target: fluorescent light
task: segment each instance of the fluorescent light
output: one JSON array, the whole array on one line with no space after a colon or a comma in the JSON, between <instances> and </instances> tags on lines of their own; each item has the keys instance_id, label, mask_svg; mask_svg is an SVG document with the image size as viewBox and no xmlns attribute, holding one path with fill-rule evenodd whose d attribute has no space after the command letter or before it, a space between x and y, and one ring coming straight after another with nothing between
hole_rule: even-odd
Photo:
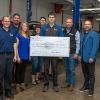
<instances>
[{"instance_id":1,"label":"fluorescent light","mask_svg":"<svg viewBox=\"0 0 100 100\"><path fill-rule=\"evenodd\" d=\"M100 0L98 0L99 1L100 3Z\"/></svg>"},{"instance_id":2,"label":"fluorescent light","mask_svg":"<svg viewBox=\"0 0 100 100\"><path fill-rule=\"evenodd\" d=\"M100 21L100 18L95 19L98 21Z\"/></svg>"},{"instance_id":3,"label":"fluorescent light","mask_svg":"<svg viewBox=\"0 0 100 100\"><path fill-rule=\"evenodd\" d=\"M64 0L69 2L72 3L73 3L73 0Z\"/></svg>"},{"instance_id":4,"label":"fluorescent light","mask_svg":"<svg viewBox=\"0 0 100 100\"><path fill-rule=\"evenodd\" d=\"M86 9L80 9L80 11L100 11L100 8L88 8Z\"/></svg>"}]
</instances>

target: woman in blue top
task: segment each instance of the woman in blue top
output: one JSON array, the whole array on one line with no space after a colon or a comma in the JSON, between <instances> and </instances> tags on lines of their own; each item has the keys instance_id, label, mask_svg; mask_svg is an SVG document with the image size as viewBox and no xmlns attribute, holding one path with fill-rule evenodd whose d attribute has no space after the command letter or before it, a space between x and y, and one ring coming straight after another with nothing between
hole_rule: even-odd
<instances>
[{"instance_id":1,"label":"woman in blue top","mask_svg":"<svg viewBox=\"0 0 100 100\"><path fill-rule=\"evenodd\" d=\"M16 88L17 93L18 91L19 93L21 89L24 90L25 90L25 85L24 80L25 76L25 72L28 60L29 60L29 46L30 40L29 39L28 24L24 22L21 24L21 25L19 34L16 35L17 41L17 63L15 73Z\"/></svg>"}]
</instances>

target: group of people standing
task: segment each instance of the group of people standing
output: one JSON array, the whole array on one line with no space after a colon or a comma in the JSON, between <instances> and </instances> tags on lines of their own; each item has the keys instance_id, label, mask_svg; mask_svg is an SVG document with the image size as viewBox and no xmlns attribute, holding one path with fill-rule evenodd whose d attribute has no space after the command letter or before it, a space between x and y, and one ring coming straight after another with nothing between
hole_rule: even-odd
<instances>
[{"instance_id":1,"label":"group of people standing","mask_svg":"<svg viewBox=\"0 0 100 100\"><path fill-rule=\"evenodd\" d=\"M66 75L66 87L70 92L74 91L76 78L75 77L75 66L74 62L75 60L79 60L81 62L83 74L84 76L84 83L81 89L79 90L82 92L88 90L88 96L92 96L94 92L95 74L95 68L96 56L99 46L99 36L92 28L92 22L89 20L85 20L82 34L76 29L73 26L73 21L72 17L66 18L66 25L64 29L64 31L56 22L56 14L52 12L51 11L48 15L48 23L46 23L46 18L41 16L40 21L40 25L35 26L35 30L33 34L31 35L35 36L39 36L58 37L70 37L70 53L69 57L64 57L64 63ZM24 80L25 76L26 67L29 60L30 42L30 40L29 27L27 22L21 22L21 20L20 15L17 13L13 15L12 19L11 20L8 16L4 16L2 19L2 23L0 26L0 96L1 100L2 100L3 96L3 93L6 97L13 98L14 96L11 87L13 77L15 79L16 87L17 92L19 92L26 89ZM53 89L55 92L59 92L58 73L58 68L57 57L42 57L36 56L38 57L31 57L32 59L32 84L35 85L39 83L40 83L39 77L40 73L40 69L41 71L42 69L44 82L42 91L44 92L48 91L49 87L49 73L51 73L52 73ZM51 72L50 71L51 68Z\"/></svg>"}]
</instances>

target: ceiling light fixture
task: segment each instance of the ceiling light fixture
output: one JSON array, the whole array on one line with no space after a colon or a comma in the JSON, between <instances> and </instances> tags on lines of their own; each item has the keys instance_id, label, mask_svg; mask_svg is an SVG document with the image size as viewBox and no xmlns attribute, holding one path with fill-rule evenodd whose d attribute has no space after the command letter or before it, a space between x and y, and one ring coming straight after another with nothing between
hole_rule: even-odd
<instances>
[{"instance_id":1,"label":"ceiling light fixture","mask_svg":"<svg viewBox=\"0 0 100 100\"><path fill-rule=\"evenodd\" d=\"M80 11L100 11L100 8L87 8L85 9L80 9Z\"/></svg>"},{"instance_id":2,"label":"ceiling light fixture","mask_svg":"<svg viewBox=\"0 0 100 100\"><path fill-rule=\"evenodd\" d=\"M96 21L100 21L100 18L97 18Z\"/></svg>"}]
</instances>

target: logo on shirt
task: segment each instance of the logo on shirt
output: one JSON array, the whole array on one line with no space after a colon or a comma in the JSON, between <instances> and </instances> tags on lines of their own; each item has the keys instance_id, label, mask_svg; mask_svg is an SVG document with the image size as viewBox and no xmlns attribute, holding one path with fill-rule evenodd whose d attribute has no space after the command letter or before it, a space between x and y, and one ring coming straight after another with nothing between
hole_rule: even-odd
<instances>
[{"instance_id":1,"label":"logo on shirt","mask_svg":"<svg viewBox=\"0 0 100 100\"><path fill-rule=\"evenodd\" d=\"M56 27L55 29L54 27L54 31L57 31Z\"/></svg>"},{"instance_id":2,"label":"logo on shirt","mask_svg":"<svg viewBox=\"0 0 100 100\"><path fill-rule=\"evenodd\" d=\"M11 33L8 34L11 36L13 36L13 34Z\"/></svg>"},{"instance_id":3,"label":"logo on shirt","mask_svg":"<svg viewBox=\"0 0 100 100\"><path fill-rule=\"evenodd\" d=\"M73 36L72 32L71 34L70 32L69 35Z\"/></svg>"}]
</instances>

